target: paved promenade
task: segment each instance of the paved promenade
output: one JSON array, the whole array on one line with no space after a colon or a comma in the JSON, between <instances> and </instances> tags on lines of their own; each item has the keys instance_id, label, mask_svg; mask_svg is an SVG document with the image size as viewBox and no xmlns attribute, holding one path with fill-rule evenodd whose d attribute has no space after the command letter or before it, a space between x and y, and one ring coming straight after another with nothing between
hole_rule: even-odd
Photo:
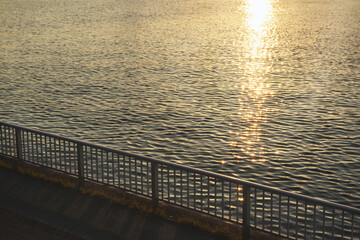
<instances>
[{"instance_id":1,"label":"paved promenade","mask_svg":"<svg viewBox=\"0 0 360 240\"><path fill-rule=\"evenodd\" d=\"M73 189L63 187L59 185L30 177L4 168L0 168L0 239L15 240L20 239L24 240L43 239L99 239L103 240L118 239L166 239L166 240L177 239L195 240L215 239L193 228L169 222L157 217L144 215L135 210L126 208L101 198L85 195Z\"/></svg>"}]
</instances>

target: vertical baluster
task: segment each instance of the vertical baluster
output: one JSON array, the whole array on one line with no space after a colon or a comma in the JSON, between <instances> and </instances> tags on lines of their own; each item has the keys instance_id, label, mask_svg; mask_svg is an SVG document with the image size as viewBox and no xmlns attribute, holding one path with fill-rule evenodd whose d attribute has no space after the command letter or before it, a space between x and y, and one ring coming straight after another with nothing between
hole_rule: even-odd
<instances>
[{"instance_id":1,"label":"vertical baluster","mask_svg":"<svg viewBox=\"0 0 360 240\"><path fill-rule=\"evenodd\" d=\"M305 230L304 237L306 240L307 234L307 204L305 201Z\"/></svg>"},{"instance_id":2,"label":"vertical baluster","mask_svg":"<svg viewBox=\"0 0 360 240\"><path fill-rule=\"evenodd\" d=\"M243 232L242 230L243 236L242 240L249 240L250 238L250 187L247 185L243 185Z\"/></svg>"},{"instance_id":3,"label":"vertical baluster","mask_svg":"<svg viewBox=\"0 0 360 240\"><path fill-rule=\"evenodd\" d=\"M281 208L282 196L283 195L279 194L279 206L278 204L279 213L278 218L279 216L279 236L281 236L281 227L282 229L281 222L281 218L282 214L281 213Z\"/></svg>"},{"instance_id":4,"label":"vertical baluster","mask_svg":"<svg viewBox=\"0 0 360 240\"><path fill-rule=\"evenodd\" d=\"M58 148L56 140L56 138L54 138L54 149L55 153L54 151L55 156L54 157L55 159L54 164L57 170L58 168L59 161L58 158Z\"/></svg>"},{"instance_id":5,"label":"vertical baluster","mask_svg":"<svg viewBox=\"0 0 360 240\"><path fill-rule=\"evenodd\" d=\"M200 204L201 212L203 212L203 177L201 173L200 175Z\"/></svg>"},{"instance_id":6,"label":"vertical baluster","mask_svg":"<svg viewBox=\"0 0 360 240\"><path fill-rule=\"evenodd\" d=\"M176 205L176 181L177 183L176 175L176 171L177 170L173 169L173 178L174 182L173 186L174 192L174 202Z\"/></svg>"},{"instance_id":7,"label":"vertical baluster","mask_svg":"<svg viewBox=\"0 0 360 240\"><path fill-rule=\"evenodd\" d=\"M78 175L78 181L79 179L78 185L79 187L84 185L84 160L83 145L79 143L77 145L77 157Z\"/></svg>"},{"instance_id":8,"label":"vertical baluster","mask_svg":"<svg viewBox=\"0 0 360 240\"><path fill-rule=\"evenodd\" d=\"M196 187L196 181L195 177L196 179L196 175L193 171L193 184L194 188L192 189L194 189L193 206L194 210L196 210L196 192L197 194Z\"/></svg>"},{"instance_id":9,"label":"vertical baluster","mask_svg":"<svg viewBox=\"0 0 360 240\"><path fill-rule=\"evenodd\" d=\"M7 145L7 151L8 155L12 156L12 149L11 145L12 147L11 140L12 142L11 136L11 132L10 127L7 127L7 140L8 138Z\"/></svg>"},{"instance_id":10,"label":"vertical baluster","mask_svg":"<svg viewBox=\"0 0 360 240\"><path fill-rule=\"evenodd\" d=\"M62 143L61 139L58 139L59 156L59 160L58 162L60 167L60 171L62 171L63 165L62 156L61 141Z\"/></svg>"},{"instance_id":11,"label":"vertical baluster","mask_svg":"<svg viewBox=\"0 0 360 240\"><path fill-rule=\"evenodd\" d=\"M264 231L265 227L265 190L262 190L262 228Z\"/></svg>"},{"instance_id":12,"label":"vertical baluster","mask_svg":"<svg viewBox=\"0 0 360 240\"><path fill-rule=\"evenodd\" d=\"M27 153L26 149L27 143L26 134L24 130L21 131L22 147L22 160L25 161L26 161L27 157ZM1 135L0 137L1 139Z\"/></svg>"},{"instance_id":13,"label":"vertical baluster","mask_svg":"<svg viewBox=\"0 0 360 240\"><path fill-rule=\"evenodd\" d=\"M156 208L158 204L158 163L154 162L151 162L151 167L152 185L152 203L154 208Z\"/></svg>"},{"instance_id":14,"label":"vertical baluster","mask_svg":"<svg viewBox=\"0 0 360 240\"><path fill-rule=\"evenodd\" d=\"M123 165L123 173L124 185L124 189L128 189L127 185L128 185L127 181L127 177L126 175L128 171L126 168L127 168L126 163L126 155L123 155L122 161Z\"/></svg>"},{"instance_id":15,"label":"vertical baluster","mask_svg":"<svg viewBox=\"0 0 360 240\"><path fill-rule=\"evenodd\" d=\"M33 136L33 132L31 132L31 148L32 152L31 150L32 154L31 153L32 156L32 162L34 162L34 143Z\"/></svg>"},{"instance_id":16,"label":"vertical baluster","mask_svg":"<svg viewBox=\"0 0 360 240\"><path fill-rule=\"evenodd\" d=\"M170 186L170 175L169 177L170 173L169 166L167 166L167 181L168 185L167 183L168 193L168 201L170 202L171 201Z\"/></svg>"},{"instance_id":17,"label":"vertical baluster","mask_svg":"<svg viewBox=\"0 0 360 240\"><path fill-rule=\"evenodd\" d=\"M183 173L181 168L180 171L180 205L183 206Z\"/></svg>"},{"instance_id":18,"label":"vertical baluster","mask_svg":"<svg viewBox=\"0 0 360 240\"><path fill-rule=\"evenodd\" d=\"M257 224L257 188L254 188L254 205L255 203L254 212L254 225L256 228Z\"/></svg>"},{"instance_id":19,"label":"vertical baluster","mask_svg":"<svg viewBox=\"0 0 360 240\"><path fill-rule=\"evenodd\" d=\"M13 127L11 131L12 133L12 141L13 139L12 148L12 155L13 157L17 157L17 148L16 144L17 146L16 140L17 142L16 137L16 129L14 128Z\"/></svg>"},{"instance_id":20,"label":"vertical baluster","mask_svg":"<svg viewBox=\"0 0 360 240\"><path fill-rule=\"evenodd\" d=\"M325 213L326 209L325 211L325 206L323 206L323 238L324 240L325 232Z\"/></svg>"},{"instance_id":21,"label":"vertical baluster","mask_svg":"<svg viewBox=\"0 0 360 240\"><path fill-rule=\"evenodd\" d=\"M232 221L232 214L231 210L232 204L232 200L231 196L232 190L231 184L232 186L232 182L229 182L229 220Z\"/></svg>"},{"instance_id":22,"label":"vertical baluster","mask_svg":"<svg viewBox=\"0 0 360 240\"><path fill-rule=\"evenodd\" d=\"M12 155L11 146L12 145L11 142L11 132L10 127L7 127L7 132L6 130L7 134L7 140L8 138L7 145L7 154L11 156Z\"/></svg>"},{"instance_id":23,"label":"vertical baluster","mask_svg":"<svg viewBox=\"0 0 360 240\"><path fill-rule=\"evenodd\" d=\"M190 173L191 172L187 171L187 207L190 208L189 202L190 194L190 188L189 184L190 180L189 177Z\"/></svg>"},{"instance_id":24,"label":"vertical baluster","mask_svg":"<svg viewBox=\"0 0 360 240\"><path fill-rule=\"evenodd\" d=\"M9 155L8 148L8 141L9 143L8 136L8 127L6 126L4 126L4 139L5 137L4 141L5 145L4 144L5 154L8 155Z\"/></svg>"},{"instance_id":25,"label":"vertical baluster","mask_svg":"<svg viewBox=\"0 0 360 240\"><path fill-rule=\"evenodd\" d=\"M5 126L4 125L5 131L5 145L6 153L4 154L9 155L11 155L11 150L10 152L9 147L11 143L11 142L9 134L9 127Z\"/></svg>"},{"instance_id":26,"label":"vertical baluster","mask_svg":"<svg viewBox=\"0 0 360 240\"><path fill-rule=\"evenodd\" d=\"M126 189L126 176L125 161L125 156L124 154L122 159L123 161L123 177L124 185L124 189ZM149 187L148 188L149 190Z\"/></svg>"},{"instance_id":27,"label":"vertical baluster","mask_svg":"<svg viewBox=\"0 0 360 240\"><path fill-rule=\"evenodd\" d=\"M15 155L13 153L14 144L12 144L13 139L11 135L12 135L12 132L10 127L7 127L7 140L8 138L7 145L8 155L11 156Z\"/></svg>"},{"instance_id":28,"label":"vertical baluster","mask_svg":"<svg viewBox=\"0 0 360 240\"><path fill-rule=\"evenodd\" d=\"M69 141L67 142L68 154L68 161L69 173L70 173L74 172L72 171L74 164L75 163L71 160L74 159L73 150L73 145L74 143Z\"/></svg>"},{"instance_id":29,"label":"vertical baluster","mask_svg":"<svg viewBox=\"0 0 360 240\"><path fill-rule=\"evenodd\" d=\"M34 135L34 159L33 159L35 163L39 163L39 152L38 145L39 147L38 141L38 137L37 133L33 133Z\"/></svg>"},{"instance_id":30,"label":"vertical baluster","mask_svg":"<svg viewBox=\"0 0 360 240\"><path fill-rule=\"evenodd\" d=\"M97 148L91 147L90 146L91 152L92 166L91 171L92 169L92 178L93 180L97 181L97 161L98 163L97 156Z\"/></svg>"},{"instance_id":31,"label":"vertical baluster","mask_svg":"<svg viewBox=\"0 0 360 240\"><path fill-rule=\"evenodd\" d=\"M141 183L141 193L144 194L143 185L143 161L141 158L140 163L140 169Z\"/></svg>"},{"instance_id":32,"label":"vertical baluster","mask_svg":"<svg viewBox=\"0 0 360 240\"><path fill-rule=\"evenodd\" d=\"M63 158L65 173L67 170L67 160L68 162L67 155L66 142L65 140L61 141L63 142Z\"/></svg>"},{"instance_id":33,"label":"vertical baluster","mask_svg":"<svg viewBox=\"0 0 360 240\"><path fill-rule=\"evenodd\" d=\"M22 145L21 143L22 147L21 145L22 149L22 160L25 161L27 157L26 156L26 144L25 133L22 129L21 134Z\"/></svg>"},{"instance_id":34,"label":"vertical baluster","mask_svg":"<svg viewBox=\"0 0 360 240\"><path fill-rule=\"evenodd\" d=\"M8 128L9 144L9 155L15 157L16 153L15 148L16 146L14 133L13 129L10 127Z\"/></svg>"},{"instance_id":35,"label":"vertical baluster","mask_svg":"<svg viewBox=\"0 0 360 240\"><path fill-rule=\"evenodd\" d=\"M351 219L351 240L355 239L354 238L354 214L350 215L352 216ZM359 238L360 240L360 237Z\"/></svg>"},{"instance_id":36,"label":"vertical baluster","mask_svg":"<svg viewBox=\"0 0 360 240\"><path fill-rule=\"evenodd\" d=\"M67 161L68 161L67 157L66 142L65 140L61 141L63 142L63 156L64 162L63 160L64 164L64 169L66 170L64 170L66 173L67 169Z\"/></svg>"},{"instance_id":37,"label":"vertical baluster","mask_svg":"<svg viewBox=\"0 0 360 240\"><path fill-rule=\"evenodd\" d=\"M65 143L65 149L66 147L65 153L66 157L65 157L67 169L68 174L69 173L71 173L71 166L72 168L71 163L72 165L71 156L71 148L70 143L71 142L67 141Z\"/></svg>"},{"instance_id":38,"label":"vertical baluster","mask_svg":"<svg viewBox=\"0 0 360 240\"><path fill-rule=\"evenodd\" d=\"M135 192L138 192L138 175L137 166L138 168L137 162L137 158L134 158L135 172Z\"/></svg>"},{"instance_id":39,"label":"vertical baluster","mask_svg":"<svg viewBox=\"0 0 360 240\"><path fill-rule=\"evenodd\" d=\"M85 174L86 172L86 178L91 179L90 173L91 175L92 171L92 166L91 168L92 162L91 153L91 149L90 147L85 145L85 153L86 163L85 161L86 168L84 167ZM85 172L85 170L85 168L87 170ZM77 144L76 145L77 147ZM76 163L77 165L77 162Z\"/></svg>"},{"instance_id":40,"label":"vertical baluster","mask_svg":"<svg viewBox=\"0 0 360 240\"><path fill-rule=\"evenodd\" d=\"M93 180L98 181L98 172L97 170L98 166L97 162L98 164L97 154L98 156L97 152L97 148L91 147L92 157L92 161L93 165L92 170L92 178Z\"/></svg>"},{"instance_id":41,"label":"vertical baluster","mask_svg":"<svg viewBox=\"0 0 360 240\"><path fill-rule=\"evenodd\" d=\"M85 176L89 179L92 179L92 176L91 176L93 168L92 167L92 154L91 147L85 145L85 152L87 161L86 162L86 169L87 175Z\"/></svg>"},{"instance_id":42,"label":"vertical baluster","mask_svg":"<svg viewBox=\"0 0 360 240\"><path fill-rule=\"evenodd\" d=\"M43 137L45 136L41 135L40 136L40 145L41 159L41 165L45 165L47 164L44 164L44 160L43 149Z\"/></svg>"},{"instance_id":43,"label":"vertical baluster","mask_svg":"<svg viewBox=\"0 0 360 240\"><path fill-rule=\"evenodd\" d=\"M149 174L148 167L146 167L146 174L147 182L149 178ZM146 160L146 166L148 166L148 160ZM149 195L149 190L147 190L147 195ZM162 167L163 167L163 166L162 165ZM163 181L163 180L162 179L162 181Z\"/></svg>"},{"instance_id":44,"label":"vertical baluster","mask_svg":"<svg viewBox=\"0 0 360 240\"><path fill-rule=\"evenodd\" d=\"M21 164L23 157L22 138L22 134L20 133L22 133L21 129L17 128L15 129L16 133L16 153L19 165L20 164Z\"/></svg>"},{"instance_id":45,"label":"vertical baluster","mask_svg":"<svg viewBox=\"0 0 360 240\"><path fill-rule=\"evenodd\" d=\"M222 217L224 220L224 182L222 179Z\"/></svg>"},{"instance_id":46,"label":"vertical baluster","mask_svg":"<svg viewBox=\"0 0 360 240\"><path fill-rule=\"evenodd\" d=\"M7 156L8 155L7 144L7 137L6 128L8 127L4 126L3 127L3 139L4 137L3 142L3 154L4 152Z\"/></svg>"},{"instance_id":47,"label":"vertical baluster","mask_svg":"<svg viewBox=\"0 0 360 240\"><path fill-rule=\"evenodd\" d=\"M5 154L7 155L11 155L11 150L10 152L9 147L11 142L9 134L9 127L5 126L4 125L5 139L5 152L6 150Z\"/></svg>"},{"instance_id":48,"label":"vertical baluster","mask_svg":"<svg viewBox=\"0 0 360 240\"><path fill-rule=\"evenodd\" d=\"M2 153L7 154L7 149L6 144L7 146L6 137L6 126L1 126L1 139L2 149Z\"/></svg>"},{"instance_id":49,"label":"vertical baluster","mask_svg":"<svg viewBox=\"0 0 360 240\"><path fill-rule=\"evenodd\" d=\"M69 173L72 173L73 172L74 162L71 160L74 159L73 150L73 145L74 143L69 141L67 142L68 144L67 143L68 151L68 161L69 169Z\"/></svg>"},{"instance_id":50,"label":"vertical baluster","mask_svg":"<svg viewBox=\"0 0 360 240\"><path fill-rule=\"evenodd\" d=\"M209 177L207 178L208 182L208 214L210 214L210 178Z\"/></svg>"},{"instance_id":51,"label":"vertical baluster","mask_svg":"<svg viewBox=\"0 0 360 240\"><path fill-rule=\"evenodd\" d=\"M9 155L8 150L8 137L7 130L7 126L3 126L3 136L4 140L3 138L4 153L7 155Z\"/></svg>"},{"instance_id":52,"label":"vertical baluster","mask_svg":"<svg viewBox=\"0 0 360 240\"><path fill-rule=\"evenodd\" d=\"M63 159L64 157L64 162L65 172L67 172L68 166L68 164L67 164L69 160L67 154L68 154L66 141L64 139L63 144L63 151L64 155Z\"/></svg>"},{"instance_id":53,"label":"vertical baluster","mask_svg":"<svg viewBox=\"0 0 360 240\"><path fill-rule=\"evenodd\" d=\"M273 230L273 194L271 191L270 200L270 231L272 234Z\"/></svg>"},{"instance_id":54,"label":"vertical baluster","mask_svg":"<svg viewBox=\"0 0 360 240\"><path fill-rule=\"evenodd\" d=\"M105 183L104 174L105 176L104 161L104 152L103 154L104 150L102 149L100 149L100 162L101 166L100 164L101 168L100 166L101 172L101 182L104 183Z\"/></svg>"},{"instance_id":55,"label":"vertical baluster","mask_svg":"<svg viewBox=\"0 0 360 240\"><path fill-rule=\"evenodd\" d=\"M1 145L2 149L1 147L1 152L4 154L6 154L6 139L5 126L1 125L0 126L0 131Z\"/></svg>"},{"instance_id":56,"label":"vertical baluster","mask_svg":"<svg viewBox=\"0 0 360 240\"><path fill-rule=\"evenodd\" d=\"M193 176L194 181L193 179L194 196L194 210L196 210L196 201L197 195L196 180L196 175L194 171ZM201 208L200 211L202 211Z\"/></svg>"},{"instance_id":57,"label":"vertical baluster","mask_svg":"<svg viewBox=\"0 0 360 240\"><path fill-rule=\"evenodd\" d=\"M50 160L49 158L50 162L50 167L53 168L53 150L52 143L52 139L53 138L49 137L49 150ZM28 136L27 139L28 141ZM28 145L29 147L29 142Z\"/></svg>"},{"instance_id":58,"label":"vertical baluster","mask_svg":"<svg viewBox=\"0 0 360 240\"><path fill-rule=\"evenodd\" d=\"M45 166L49 167L48 166L48 139L47 141L48 137L49 136L44 135L44 143L45 159Z\"/></svg>"},{"instance_id":59,"label":"vertical baluster","mask_svg":"<svg viewBox=\"0 0 360 240\"><path fill-rule=\"evenodd\" d=\"M332 212L332 234L331 232L332 236L332 240L334 237L334 228L335 214L335 210L333 207Z\"/></svg>"},{"instance_id":60,"label":"vertical baluster","mask_svg":"<svg viewBox=\"0 0 360 240\"><path fill-rule=\"evenodd\" d=\"M90 146L89 147L90 151L91 167L91 179L94 180L95 180L94 177L94 172L96 168L96 148L95 151L95 155L94 152L94 148ZM94 155L95 157L95 162L94 159ZM95 163L95 167L94 165Z\"/></svg>"},{"instance_id":61,"label":"vertical baluster","mask_svg":"<svg viewBox=\"0 0 360 240\"><path fill-rule=\"evenodd\" d=\"M67 145L67 141L63 140L63 154L64 164L65 172L68 172L69 164L68 165L69 160L68 151Z\"/></svg>"},{"instance_id":62,"label":"vertical baluster","mask_svg":"<svg viewBox=\"0 0 360 240\"><path fill-rule=\"evenodd\" d=\"M296 234L295 236L297 239L298 235L298 216L299 218L298 213L298 199L296 199L296 228L295 226Z\"/></svg>"},{"instance_id":63,"label":"vertical baluster","mask_svg":"<svg viewBox=\"0 0 360 240\"><path fill-rule=\"evenodd\" d=\"M88 146L85 145L85 156L84 156L86 159L84 167L84 172L86 173L85 177L89 179L90 178L90 174L92 170L90 166L91 164L91 156L90 158L91 153ZM77 144L76 145L77 147Z\"/></svg>"},{"instance_id":64,"label":"vertical baluster","mask_svg":"<svg viewBox=\"0 0 360 240\"><path fill-rule=\"evenodd\" d=\"M128 156L129 168L129 187L132 192L132 169L131 160L131 156Z\"/></svg>"},{"instance_id":65,"label":"vertical baluster","mask_svg":"<svg viewBox=\"0 0 360 240\"><path fill-rule=\"evenodd\" d=\"M290 226L289 222L290 214L290 197L287 197L287 238L289 238L289 232Z\"/></svg>"},{"instance_id":66,"label":"vertical baluster","mask_svg":"<svg viewBox=\"0 0 360 240\"><path fill-rule=\"evenodd\" d=\"M64 157L64 153L62 147L62 142L63 142L60 138L59 141L59 158L60 170L62 171L66 171L62 169L65 169L64 160L63 161Z\"/></svg>"},{"instance_id":67,"label":"vertical baluster","mask_svg":"<svg viewBox=\"0 0 360 240\"><path fill-rule=\"evenodd\" d=\"M113 152L111 153L112 167L112 185L114 186L116 185L116 181L115 177L116 179L115 175L116 177L115 170L115 156L114 158L115 152Z\"/></svg>"},{"instance_id":68,"label":"vertical baluster","mask_svg":"<svg viewBox=\"0 0 360 240\"><path fill-rule=\"evenodd\" d=\"M120 162L120 155L121 154L117 153L117 171L118 175L117 173L118 177L117 176L118 180L118 187L122 186L121 185L121 177Z\"/></svg>"},{"instance_id":69,"label":"vertical baluster","mask_svg":"<svg viewBox=\"0 0 360 240\"><path fill-rule=\"evenodd\" d=\"M11 136L11 132L10 127L7 127L6 133L7 145L6 150L7 148L7 154L11 156L12 155L11 144L12 146L11 141L12 141Z\"/></svg>"},{"instance_id":70,"label":"vertical baluster","mask_svg":"<svg viewBox=\"0 0 360 240\"><path fill-rule=\"evenodd\" d=\"M65 145L67 145L65 139L63 142L63 146L64 158L63 156L64 162L63 160L64 164L65 172L67 172L68 166L67 162L68 162L67 150L67 146Z\"/></svg>"},{"instance_id":71,"label":"vertical baluster","mask_svg":"<svg viewBox=\"0 0 360 240\"><path fill-rule=\"evenodd\" d=\"M341 235L342 240L344 237L344 210L342 210L342 220Z\"/></svg>"},{"instance_id":72,"label":"vertical baluster","mask_svg":"<svg viewBox=\"0 0 360 240\"><path fill-rule=\"evenodd\" d=\"M214 181L215 186L214 199L215 204L214 202L215 207L214 205L215 211L215 216L217 216L217 179L215 176Z\"/></svg>"},{"instance_id":73,"label":"vertical baluster","mask_svg":"<svg viewBox=\"0 0 360 240\"><path fill-rule=\"evenodd\" d=\"M99 181L99 155L98 150L100 149L96 148L95 149L95 154L96 152L95 157L95 159L96 163L95 161L96 167L96 181L100 182ZM101 159L100 160L101 162Z\"/></svg>"},{"instance_id":74,"label":"vertical baluster","mask_svg":"<svg viewBox=\"0 0 360 240\"><path fill-rule=\"evenodd\" d=\"M4 145L3 133L3 130L4 126L2 125L0 125L0 137L1 149L1 153L5 153L4 148L5 143Z\"/></svg>"},{"instance_id":75,"label":"vertical baluster","mask_svg":"<svg viewBox=\"0 0 360 240\"><path fill-rule=\"evenodd\" d=\"M162 182L161 187L161 198L163 201L164 197L164 166L165 165L161 164L161 184Z\"/></svg>"},{"instance_id":76,"label":"vertical baluster","mask_svg":"<svg viewBox=\"0 0 360 240\"><path fill-rule=\"evenodd\" d=\"M13 143L14 141L13 133L11 127L8 127L7 129L7 133L8 145L7 143L8 155L10 156L14 156L14 152L15 144Z\"/></svg>"},{"instance_id":77,"label":"vertical baluster","mask_svg":"<svg viewBox=\"0 0 360 240\"><path fill-rule=\"evenodd\" d=\"M77 158L77 143L72 142L74 143L72 143L72 147L74 159L73 165L74 163L74 169L73 167L72 173L76 175L77 169L77 162L76 164L77 160L76 162ZM84 178L86 175L85 170L85 166L84 169Z\"/></svg>"},{"instance_id":78,"label":"vertical baluster","mask_svg":"<svg viewBox=\"0 0 360 240\"><path fill-rule=\"evenodd\" d=\"M106 162L107 176L107 184L110 184L110 175L109 172L110 174L109 166L110 168L109 157L109 152L110 151L106 150Z\"/></svg>"},{"instance_id":79,"label":"vertical baluster","mask_svg":"<svg viewBox=\"0 0 360 240\"><path fill-rule=\"evenodd\" d=\"M73 154L74 152L74 144L76 143L72 142L68 142L69 156L69 163L70 171L69 169L70 173L76 172L73 170L75 166L76 166L75 161L73 161L71 160L77 158L74 156L77 156ZM84 174L85 176L85 171Z\"/></svg>"},{"instance_id":80,"label":"vertical baluster","mask_svg":"<svg viewBox=\"0 0 360 240\"><path fill-rule=\"evenodd\" d=\"M314 206L314 215L313 220L314 218L313 222L314 220L313 225L313 239L317 238L316 237L316 205L317 207L316 203Z\"/></svg>"},{"instance_id":81,"label":"vertical baluster","mask_svg":"<svg viewBox=\"0 0 360 240\"><path fill-rule=\"evenodd\" d=\"M236 189L236 221L238 224L239 220L239 200L240 202L239 195L240 188L239 184L237 184Z\"/></svg>"},{"instance_id":82,"label":"vertical baluster","mask_svg":"<svg viewBox=\"0 0 360 240\"><path fill-rule=\"evenodd\" d=\"M40 155L41 155L39 152L39 146L40 148L39 143L39 136L40 138L39 134L36 133L35 136L36 154L36 162L41 165L41 159Z\"/></svg>"}]
</instances>

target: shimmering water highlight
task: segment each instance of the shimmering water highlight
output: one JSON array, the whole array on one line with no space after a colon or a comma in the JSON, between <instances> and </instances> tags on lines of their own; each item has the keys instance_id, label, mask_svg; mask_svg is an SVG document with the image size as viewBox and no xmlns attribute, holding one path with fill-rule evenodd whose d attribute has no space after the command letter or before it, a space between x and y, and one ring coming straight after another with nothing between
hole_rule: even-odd
<instances>
[{"instance_id":1,"label":"shimmering water highlight","mask_svg":"<svg viewBox=\"0 0 360 240\"><path fill-rule=\"evenodd\" d=\"M360 2L356 0L337 1L327 0L306 1L286 0L217 0L175 1L69 0L5 0L0 2L0 62L1 120L156 158L167 160L289 190L359 207L360 143L360 40Z\"/></svg>"}]
</instances>

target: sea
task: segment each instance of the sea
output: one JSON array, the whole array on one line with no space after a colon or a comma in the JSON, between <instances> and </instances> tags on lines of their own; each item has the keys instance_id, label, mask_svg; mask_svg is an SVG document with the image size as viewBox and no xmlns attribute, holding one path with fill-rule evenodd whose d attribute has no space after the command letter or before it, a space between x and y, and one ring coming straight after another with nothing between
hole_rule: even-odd
<instances>
[{"instance_id":1,"label":"sea","mask_svg":"<svg viewBox=\"0 0 360 240\"><path fill-rule=\"evenodd\" d=\"M342 204L360 208L360 0L0 0L0 121L6 122L158 159L164 160Z\"/></svg>"}]
</instances>

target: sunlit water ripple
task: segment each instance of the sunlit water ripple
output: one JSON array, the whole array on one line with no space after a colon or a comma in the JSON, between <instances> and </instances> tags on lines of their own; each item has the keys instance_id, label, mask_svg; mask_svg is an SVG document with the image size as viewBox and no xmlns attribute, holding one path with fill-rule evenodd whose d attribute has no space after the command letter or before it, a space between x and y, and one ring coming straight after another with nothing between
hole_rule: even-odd
<instances>
[{"instance_id":1,"label":"sunlit water ripple","mask_svg":"<svg viewBox=\"0 0 360 240\"><path fill-rule=\"evenodd\" d=\"M122 150L212 171L328 200L360 207L360 33L360 1L304 0L194 0L138 0L134 1L116 0L2 0L0 4L0 60L1 120Z\"/></svg>"}]
</instances>

